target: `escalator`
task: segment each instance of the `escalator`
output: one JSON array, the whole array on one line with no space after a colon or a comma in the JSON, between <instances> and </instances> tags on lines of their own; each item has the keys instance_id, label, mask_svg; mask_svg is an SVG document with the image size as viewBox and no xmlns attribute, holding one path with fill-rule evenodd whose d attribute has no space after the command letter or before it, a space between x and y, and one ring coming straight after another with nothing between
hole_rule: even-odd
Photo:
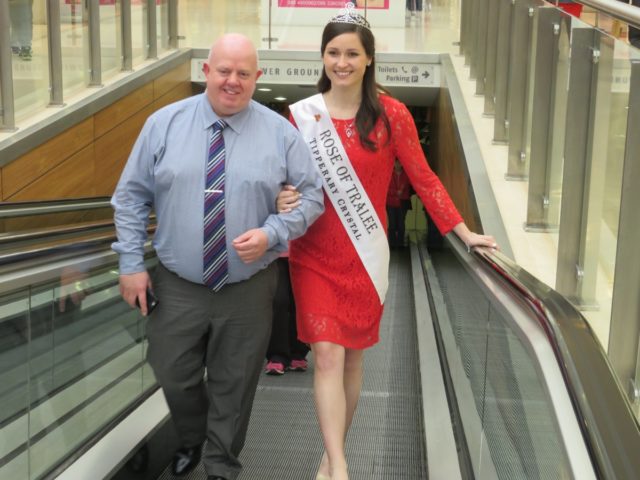
<instances>
[{"instance_id":1,"label":"escalator","mask_svg":"<svg viewBox=\"0 0 640 480\"><path fill-rule=\"evenodd\" d=\"M412 243L410 251L392 251L389 288L379 344L367 351L362 396L346 446L352 479L590 479L634 479L640 470L636 453L640 445L640 428L609 366L605 355L583 318L568 302L496 252L479 249L469 253L454 239L448 238L445 247L427 252L422 240ZM64 238L72 247L40 249L33 243L37 260L25 256L7 263L0 272L0 405L0 478L123 479L172 478L166 469L176 442L162 396L145 361L144 319L120 300L117 284L117 259L106 241L74 244L71 236ZM260 379L247 441L241 457L245 467L239 479L313 479L322 450L312 402L312 362L308 372ZM201 465L186 478L207 478ZM156 262L149 245L148 269Z\"/></svg>"},{"instance_id":2,"label":"escalator","mask_svg":"<svg viewBox=\"0 0 640 480\"><path fill-rule=\"evenodd\" d=\"M440 357L446 367L445 376L458 445L466 447L460 457L463 478L538 479L590 478L623 479L639 478L640 464L635 453L640 445L640 429L624 393L612 372L605 353L585 320L567 300L534 278L501 254L487 249L478 249L470 256L456 239L449 238L448 248L420 254L429 290L435 329L438 334Z\"/></svg>"},{"instance_id":3,"label":"escalator","mask_svg":"<svg viewBox=\"0 0 640 480\"><path fill-rule=\"evenodd\" d=\"M54 478L72 455L78 455L100 437L100 432L158 388L144 360L143 320L120 299L118 288L117 258L109 249L115 237L113 225L107 218L113 214L106 198L95 198L18 204L3 204L0 208L0 217L4 230L0 237L0 403L0 479ZM156 261L151 255L147 263L152 267Z\"/></svg>"}]
</instances>

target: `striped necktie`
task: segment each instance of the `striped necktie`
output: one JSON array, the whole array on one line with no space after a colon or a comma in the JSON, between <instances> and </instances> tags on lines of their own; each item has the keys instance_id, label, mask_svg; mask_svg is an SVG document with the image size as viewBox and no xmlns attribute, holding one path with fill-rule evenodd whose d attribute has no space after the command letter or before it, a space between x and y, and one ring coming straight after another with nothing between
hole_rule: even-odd
<instances>
[{"instance_id":1,"label":"striped necktie","mask_svg":"<svg viewBox=\"0 0 640 480\"><path fill-rule=\"evenodd\" d=\"M227 125L223 120L219 120L213 124L207 164L206 185L204 199L203 282L214 291L219 291L228 279L228 262L226 246L225 221L225 195L224 191L225 169L225 147L222 132Z\"/></svg>"}]
</instances>

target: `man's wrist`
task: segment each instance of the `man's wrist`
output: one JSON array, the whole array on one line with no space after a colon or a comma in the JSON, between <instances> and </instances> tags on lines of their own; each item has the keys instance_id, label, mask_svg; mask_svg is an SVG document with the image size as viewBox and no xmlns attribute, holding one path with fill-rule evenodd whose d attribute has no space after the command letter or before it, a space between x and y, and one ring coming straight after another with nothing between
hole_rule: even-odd
<instances>
[{"instance_id":1,"label":"man's wrist","mask_svg":"<svg viewBox=\"0 0 640 480\"><path fill-rule=\"evenodd\" d=\"M139 255L135 254L120 254L119 259L119 273L122 275L127 275L142 272L146 270L144 263L144 258Z\"/></svg>"}]
</instances>

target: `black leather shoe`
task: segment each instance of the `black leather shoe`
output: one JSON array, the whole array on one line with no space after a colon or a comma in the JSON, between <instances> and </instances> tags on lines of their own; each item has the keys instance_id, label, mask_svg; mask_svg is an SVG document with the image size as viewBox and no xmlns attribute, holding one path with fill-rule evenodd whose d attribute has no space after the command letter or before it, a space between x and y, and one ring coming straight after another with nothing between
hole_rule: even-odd
<instances>
[{"instance_id":1,"label":"black leather shoe","mask_svg":"<svg viewBox=\"0 0 640 480\"><path fill-rule=\"evenodd\" d=\"M198 447L184 448L177 450L173 458L172 465L172 473L176 476L184 476L196 467L200 461L201 455L201 446L196 446Z\"/></svg>"},{"instance_id":2,"label":"black leather shoe","mask_svg":"<svg viewBox=\"0 0 640 480\"><path fill-rule=\"evenodd\" d=\"M208 480L228 480L225 477L217 476L208 476Z\"/></svg>"}]
</instances>

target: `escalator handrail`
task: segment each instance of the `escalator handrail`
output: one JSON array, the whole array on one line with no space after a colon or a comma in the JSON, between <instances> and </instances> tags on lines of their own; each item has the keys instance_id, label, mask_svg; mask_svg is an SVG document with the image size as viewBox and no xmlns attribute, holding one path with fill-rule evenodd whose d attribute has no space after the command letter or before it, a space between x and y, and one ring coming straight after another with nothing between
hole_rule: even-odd
<instances>
[{"instance_id":1,"label":"escalator handrail","mask_svg":"<svg viewBox=\"0 0 640 480\"><path fill-rule=\"evenodd\" d=\"M640 28L640 8L630 4L616 0L572 0L578 3L592 8L598 11L606 14L612 17L623 21L636 28Z\"/></svg>"},{"instance_id":2,"label":"escalator handrail","mask_svg":"<svg viewBox=\"0 0 640 480\"><path fill-rule=\"evenodd\" d=\"M81 222L68 225L42 228L18 232L14 232L0 233L0 245L4 245L42 238L51 237L74 234L81 234L93 231L99 231L107 228L111 228L115 229L115 225L113 220L103 220L99 221ZM156 216L152 213L149 217L149 224L153 226L156 222Z\"/></svg>"},{"instance_id":3,"label":"escalator handrail","mask_svg":"<svg viewBox=\"0 0 640 480\"><path fill-rule=\"evenodd\" d=\"M70 225L43 228L17 232L0 233L0 245L8 245L26 241L49 237L53 237L62 235L77 234L113 227L115 223L111 220L105 220L103 221L83 222Z\"/></svg>"},{"instance_id":4,"label":"escalator handrail","mask_svg":"<svg viewBox=\"0 0 640 480\"><path fill-rule=\"evenodd\" d=\"M110 244L117 239L115 230L106 232L97 230L93 233L82 238L78 235L53 242L42 243L0 252L0 294L11 291L19 271L24 268L32 269L51 261L50 258L56 256L60 259L93 253L102 250L110 250ZM152 237L157 225L152 224L147 227L148 238ZM28 283L20 282L22 288L27 285Z\"/></svg>"},{"instance_id":5,"label":"escalator handrail","mask_svg":"<svg viewBox=\"0 0 640 480\"><path fill-rule=\"evenodd\" d=\"M61 270L68 266L84 271L108 265L114 265L117 269L118 254L110 248L110 243L97 242L81 244L72 244L64 248L50 249L47 254L39 252L43 255L25 259L9 264L9 268L0 268L0 296L4 295L37 285L59 281ZM146 241L144 250L145 257L156 254L150 241Z\"/></svg>"},{"instance_id":6,"label":"escalator handrail","mask_svg":"<svg viewBox=\"0 0 640 480\"><path fill-rule=\"evenodd\" d=\"M566 298L534 277L500 252L492 249L477 247L472 249L474 256L505 280L518 294L526 299L545 334L554 352L569 394L595 470L601 479L620 479L633 478L640 470L640 459L637 453L640 449L640 425L600 343L586 320ZM450 234L447 238L459 257L465 257L465 247L457 237Z\"/></svg>"},{"instance_id":7,"label":"escalator handrail","mask_svg":"<svg viewBox=\"0 0 640 480\"><path fill-rule=\"evenodd\" d=\"M55 200L24 202L0 202L0 219L49 214L91 209L110 208L110 197L87 197L82 198Z\"/></svg>"}]
</instances>

